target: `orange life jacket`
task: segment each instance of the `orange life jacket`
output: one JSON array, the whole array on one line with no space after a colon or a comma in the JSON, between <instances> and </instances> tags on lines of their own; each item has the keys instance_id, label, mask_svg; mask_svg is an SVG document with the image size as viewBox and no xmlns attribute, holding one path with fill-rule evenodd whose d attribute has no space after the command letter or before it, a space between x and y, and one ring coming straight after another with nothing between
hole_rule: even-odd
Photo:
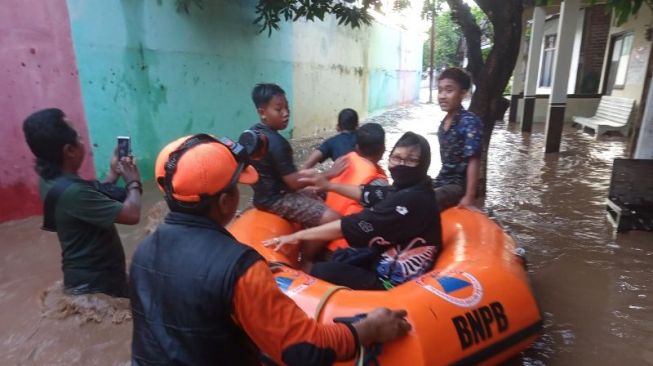
<instances>
[{"instance_id":1,"label":"orange life jacket","mask_svg":"<svg viewBox=\"0 0 653 366\"><path fill-rule=\"evenodd\" d=\"M337 176L330 180L334 183L361 185L368 184L377 179L382 179L387 180L387 176L382 168L361 156L356 152L351 152L344 157L348 162L347 168ZM328 192L325 202L328 207L342 215L345 216L360 212L363 208L358 201L343 196L333 192ZM344 238L330 242L328 248L332 250L349 247Z\"/></svg>"}]
</instances>

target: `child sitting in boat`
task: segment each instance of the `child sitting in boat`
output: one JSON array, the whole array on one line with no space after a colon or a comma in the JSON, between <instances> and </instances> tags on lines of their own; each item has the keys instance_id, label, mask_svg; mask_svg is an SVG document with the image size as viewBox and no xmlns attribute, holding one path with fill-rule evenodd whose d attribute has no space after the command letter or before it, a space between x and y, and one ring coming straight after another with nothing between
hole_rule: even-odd
<instances>
[{"instance_id":1,"label":"child sitting in boat","mask_svg":"<svg viewBox=\"0 0 653 366\"><path fill-rule=\"evenodd\" d=\"M442 243L440 217L435 195L427 171L430 164L430 146L424 137L408 131L398 140L389 157L389 170L394 183L390 186L360 185L347 185L330 182L320 175L301 179L316 187L359 200L364 207L363 211L323 225L265 241L265 245L282 251L286 245L302 245L313 246L344 237L352 248L336 250L330 261L313 264L309 274L332 283L358 290L382 290L401 284L425 273L432 268ZM312 253L316 248L309 248Z\"/></svg>"},{"instance_id":2,"label":"child sitting in boat","mask_svg":"<svg viewBox=\"0 0 653 366\"><path fill-rule=\"evenodd\" d=\"M438 101L442 111L448 112L446 116L441 122L438 131L442 167L434 182L439 207L443 210L453 206L468 208L474 207L479 177L483 127L481 120L474 114L464 109L461 103L471 86L471 78L465 71L459 68L449 68L442 72L438 79Z\"/></svg>"},{"instance_id":3,"label":"child sitting in boat","mask_svg":"<svg viewBox=\"0 0 653 366\"><path fill-rule=\"evenodd\" d=\"M340 111L338 115L337 129L338 134L327 139L315 150L311 154L304 164L302 169L308 169L312 168L318 163L320 163L330 158L334 161L343 156L355 150L356 138L355 133L358 127L359 119L357 112L349 107Z\"/></svg>"},{"instance_id":4,"label":"child sitting in boat","mask_svg":"<svg viewBox=\"0 0 653 366\"><path fill-rule=\"evenodd\" d=\"M258 209L276 214L290 221L296 222L305 227L311 227L336 220L341 216L329 208L313 191L301 190L311 183L300 181L302 174L298 172L293 161L292 149L289 143L278 131L285 129L288 125L290 113L284 90L276 84L257 84L252 92L252 97L261 121L250 129L258 131L266 136L268 141L268 152L259 160L254 160L252 164L258 172L260 179L253 186L254 193L253 204Z\"/></svg>"},{"instance_id":5,"label":"child sitting in boat","mask_svg":"<svg viewBox=\"0 0 653 366\"><path fill-rule=\"evenodd\" d=\"M388 181L386 173L378 164L385 151L385 132L379 123L368 123L361 126L356 132L356 150L339 158L334 166L340 165L345 167L339 174L329 179L332 183L365 185L363 184L388 186ZM328 192L325 201L327 206L343 216L361 212L363 208L358 199L354 199L332 192ZM339 239L329 243L327 249L332 252L339 248L348 248L348 243L343 239Z\"/></svg>"},{"instance_id":6,"label":"child sitting in boat","mask_svg":"<svg viewBox=\"0 0 653 366\"><path fill-rule=\"evenodd\" d=\"M356 141L355 150L337 159L344 162L345 167L339 174L329 179L333 183L353 184L388 185L387 176L385 172L378 164L382 157L385 151L385 132L382 126L377 123L366 123L359 128L355 133ZM359 212L363 209L357 199L352 199L338 194L334 192L328 192L326 199L327 206L343 216Z\"/></svg>"}]
</instances>

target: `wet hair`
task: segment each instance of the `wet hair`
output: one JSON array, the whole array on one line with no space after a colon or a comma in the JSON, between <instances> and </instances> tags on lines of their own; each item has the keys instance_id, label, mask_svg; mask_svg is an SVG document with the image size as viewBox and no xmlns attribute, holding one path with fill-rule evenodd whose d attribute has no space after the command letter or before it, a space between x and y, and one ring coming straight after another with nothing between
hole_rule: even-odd
<instances>
[{"instance_id":1,"label":"wet hair","mask_svg":"<svg viewBox=\"0 0 653 366\"><path fill-rule=\"evenodd\" d=\"M449 68L445 70L439 75L438 80L439 81L446 79L454 80L463 90L469 90L471 87L471 77L466 71L461 68L453 67L455 68Z\"/></svg>"},{"instance_id":2,"label":"wet hair","mask_svg":"<svg viewBox=\"0 0 653 366\"><path fill-rule=\"evenodd\" d=\"M391 154L398 147L419 147L420 151L419 163L417 167L421 169L419 170L426 176L429 167L431 162L431 154L430 145L426 139L422 136L413 132L409 131L400 137L392 149Z\"/></svg>"},{"instance_id":3,"label":"wet hair","mask_svg":"<svg viewBox=\"0 0 653 366\"><path fill-rule=\"evenodd\" d=\"M357 113L354 109L347 108L340 111L338 115L338 126L341 130L354 131L358 127L359 123L359 118Z\"/></svg>"},{"instance_id":4,"label":"wet hair","mask_svg":"<svg viewBox=\"0 0 653 366\"><path fill-rule=\"evenodd\" d=\"M254 104L257 108L261 108L267 105L274 96L285 96L285 91L279 86L275 84L269 83L259 83L253 88L251 96Z\"/></svg>"},{"instance_id":5,"label":"wet hair","mask_svg":"<svg viewBox=\"0 0 653 366\"><path fill-rule=\"evenodd\" d=\"M23 130L26 141L30 149L36 158L35 171L44 179L52 179L62 174L63 154L63 149L66 144L75 145L78 143L78 133L64 119L65 114L60 109L54 108L48 108L36 112L27 117L23 123Z\"/></svg>"},{"instance_id":6,"label":"wet hair","mask_svg":"<svg viewBox=\"0 0 653 366\"><path fill-rule=\"evenodd\" d=\"M356 144L361 155L366 156L372 156L376 154L383 153L385 148L385 132L382 126L377 123L366 123L356 130Z\"/></svg>"}]
</instances>

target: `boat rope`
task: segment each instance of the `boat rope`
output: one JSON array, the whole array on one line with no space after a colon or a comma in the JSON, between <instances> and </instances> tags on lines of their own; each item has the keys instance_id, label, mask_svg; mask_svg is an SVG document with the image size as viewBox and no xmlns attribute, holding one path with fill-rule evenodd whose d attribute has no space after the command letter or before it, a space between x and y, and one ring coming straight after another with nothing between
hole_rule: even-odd
<instances>
[{"instance_id":1,"label":"boat rope","mask_svg":"<svg viewBox=\"0 0 653 366\"><path fill-rule=\"evenodd\" d=\"M318 320L324 306L330 297L336 292L342 289L349 289L348 287L342 286L334 286L330 288L321 296L320 300L316 308L315 313L314 320Z\"/></svg>"}]
</instances>

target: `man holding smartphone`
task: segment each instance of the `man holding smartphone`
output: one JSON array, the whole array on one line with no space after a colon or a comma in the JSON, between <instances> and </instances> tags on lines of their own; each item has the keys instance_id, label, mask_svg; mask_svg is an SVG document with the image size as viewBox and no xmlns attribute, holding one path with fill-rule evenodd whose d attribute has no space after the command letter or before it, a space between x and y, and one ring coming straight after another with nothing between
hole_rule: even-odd
<instances>
[{"instance_id":1,"label":"man holding smartphone","mask_svg":"<svg viewBox=\"0 0 653 366\"><path fill-rule=\"evenodd\" d=\"M128 297L128 290L124 251L114 223L133 225L139 223L140 217L142 186L139 171L131 155L119 159L114 152L104 184L81 179L77 174L85 155L85 147L78 134L66 120L63 112L55 107L34 112L22 123L26 141L36 158L36 170L40 177L40 191L44 204L44 229L57 232L62 250L62 268L64 275L64 293L71 295L102 293L117 297ZM105 188L107 183L115 183L122 176L126 183L123 203Z\"/></svg>"}]
</instances>

